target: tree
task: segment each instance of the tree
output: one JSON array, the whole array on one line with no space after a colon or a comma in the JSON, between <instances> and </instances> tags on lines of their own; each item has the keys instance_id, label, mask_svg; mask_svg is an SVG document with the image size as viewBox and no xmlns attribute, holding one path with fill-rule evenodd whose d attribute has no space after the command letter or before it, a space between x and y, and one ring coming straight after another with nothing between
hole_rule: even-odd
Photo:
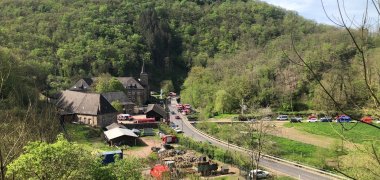
<instances>
[{"instance_id":1,"label":"tree","mask_svg":"<svg viewBox=\"0 0 380 180\"><path fill-rule=\"evenodd\" d=\"M109 165L112 171L112 172L118 180L133 180L142 179L141 169L141 167L142 169L145 162L141 159L140 159L133 157L128 157L124 159L120 159L116 158L115 163Z\"/></svg>"},{"instance_id":2,"label":"tree","mask_svg":"<svg viewBox=\"0 0 380 180\"><path fill-rule=\"evenodd\" d=\"M115 100L117 101L113 101L111 104L118 112L122 112L123 110L123 106L119 100Z\"/></svg>"},{"instance_id":3,"label":"tree","mask_svg":"<svg viewBox=\"0 0 380 180\"><path fill-rule=\"evenodd\" d=\"M269 139L269 135L270 131L273 131L274 127L272 123L271 122L262 119L255 121L251 121L251 123L246 128L246 132L245 137L248 148L250 150L249 154L251 162L250 166L253 168L258 169L260 164L260 160L263 153L267 147L270 147Z\"/></svg>"},{"instance_id":4,"label":"tree","mask_svg":"<svg viewBox=\"0 0 380 180\"><path fill-rule=\"evenodd\" d=\"M96 158L88 151L84 149L75 143L71 143L64 139L63 135L59 135L56 142L52 144L40 141L32 142L24 147L25 152L9 165L7 175L9 177L13 177L17 179L26 179L30 178L37 179L95 179L94 172L100 171L100 161Z\"/></svg>"},{"instance_id":5,"label":"tree","mask_svg":"<svg viewBox=\"0 0 380 180\"><path fill-rule=\"evenodd\" d=\"M123 91L123 93L125 89L123 86L121 82L114 77L112 77L108 74L103 74L98 77L98 78L95 85L95 90L97 93L112 92L119 91Z\"/></svg>"},{"instance_id":6,"label":"tree","mask_svg":"<svg viewBox=\"0 0 380 180\"><path fill-rule=\"evenodd\" d=\"M145 162L141 159L130 157L123 159L115 158L115 162L107 165L103 165L100 158L88 150L83 148L75 143L69 142L60 134L55 142L51 144L41 141L29 142L24 148L25 152L8 165L7 178L24 179L112 179L127 180L142 179L141 168L144 167Z\"/></svg>"},{"instance_id":7,"label":"tree","mask_svg":"<svg viewBox=\"0 0 380 180\"><path fill-rule=\"evenodd\" d=\"M358 23L355 19L347 14L346 7L344 1L336 1L338 9L338 17L334 19L329 15L324 6L324 1L321 0L322 6L326 15L330 20L333 23L337 26L344 29L351 41L351 43L354 49L353 52L354 56L353 60L358 60L362 70L358 75L362 78L363 85L365 88L359 91L367 91L360 94L370 94L366 97L372 98L373 102L374 108L378 110L380 102L374 87L374 83L371 79L371 69L368 65L371 61L368 59L372 43L370 42L378 36L378 32L373 36L369 33L371 25L369 24L368 17L368 8L371 4L377 11L377 16L380 16L380 2L378 1L372 0L371 3L367 0L362 21ZM379 142L370 142L371 146L364 149L357 147L355 152L351 152L345 157L338 159L337 166L333 168L335 170L343 175L353 179L376 179L380 177L380 173L378 170L380 166L379 150L377 146ZM312 67L311 63L302 55L300 50L296 47L294 37L292 35L291 43L292 49L295 55L295 59L286 54L287 57L292 63L303 66L310 72L326 95L333 103L336 109L342 113L346 114L344 107L327 87L319 77L316 71ZM355 126L347 127L341 122L342 132L337 132L344 142L344 131L349 131L356 127ZM359 119L356 123L362 123L377 129L380 130L380 127L371 123L367 123ZM358 173L358 169L364 169L368 172L364 177ZM358 161L359 154L361 156L366 155L367 160L362 162ZM338 58L341 60L345 60L348 54L343 54ZM340 148L344 149L343 142ZM348 83L352 83L350 80Z\"/></svg>"},{"instance_id":8,"label":"tree","mask_svg":"<svg viewBox=\"0 0 380 180\"><path fill-rule=\"evenodd\" d=\"M165 95L167 95L170 93L168 92L174 91L174 88L172 80L165 80L161 82L161 89L163 90L163 94Z\"/></svg>"},{"instance_id":9,"label":"tree","mask_svg":"<svg viewBox=\"0 0 380 180\"><path fill-rule=\"evenodd\" d=\"M230 94L229 94L224 90L218 90L215 95L215 103L214 110L217 112L222 113L231 112L232 108L231 109L232 105Z\"/></svg>"}]
</instances>

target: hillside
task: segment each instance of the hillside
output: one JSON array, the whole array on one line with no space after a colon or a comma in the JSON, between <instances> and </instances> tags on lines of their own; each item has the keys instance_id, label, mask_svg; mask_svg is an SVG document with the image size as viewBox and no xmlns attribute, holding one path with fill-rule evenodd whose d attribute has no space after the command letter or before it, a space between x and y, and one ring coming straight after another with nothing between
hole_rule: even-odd
<instances>
[{"instance_id":1,"label":"hillside","mask_svg":"<svg viewBox=\"0 0 380 180\"><path fill-rule=\"evenodd\" d=\"M178 91L192 66L206 66L211 58L224 56L226 54L234 54L240 50L255 49L263 46L273 39L290 32L297 26L297 31L308 34L325 28L314 23L303 19L294 14L261 2L253 2L235 1L231 2L175 1L121 1L117 0L109 1L55 1L51 0L35 1L30 0L20 1L5 0L0 2L1 11L0 16L0 46L8 49L18 56L21 62L32 66L35 70L40 83L38 87L41 90L55 91L69 86L76 80L82 77L96 76L102 73L109 73L115 76L137 76L143 60L147 65L147 71L151 73L151 77L154 89L158 90L165 79L172 82ZM298 23L292 23L295 18Z\"/></svg>"}]
</instances>

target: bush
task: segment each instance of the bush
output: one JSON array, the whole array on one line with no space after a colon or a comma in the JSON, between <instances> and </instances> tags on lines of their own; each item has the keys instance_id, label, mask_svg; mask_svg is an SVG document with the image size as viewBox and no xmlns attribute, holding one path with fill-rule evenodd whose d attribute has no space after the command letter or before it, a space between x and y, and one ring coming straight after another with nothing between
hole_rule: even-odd
<instances>
[{"instance_id":1,"label":"bush","mask_svg":"<svg viewBox=\"0 0 380 180\"><path fill-rule=\"evenodd\" d=\"M99 129L89 128L86 134L86 138L90 139L91 138L96 138L101 136L101 131Z\"/></svg>"},{"instance_id":2,"label":"bush","mask_svg":"<svg viewBox=\"0 0 380 180\"><path fill-rule=\"evenodd\" d=\"M245 121L253 119L257 119L259 117L252 115L239 115L238 118L239 121Z\"/></svg>"},{"instance_id":3,"label":"bush","mask_svg":"<svg viewBox=\"0 0 380 180\"><path fill-rule=\"evenodd\" d=\"M249 119L247 117L243 115L239 115L238 118L239 121L246 121Z\"/></svg>"}]
</instances>

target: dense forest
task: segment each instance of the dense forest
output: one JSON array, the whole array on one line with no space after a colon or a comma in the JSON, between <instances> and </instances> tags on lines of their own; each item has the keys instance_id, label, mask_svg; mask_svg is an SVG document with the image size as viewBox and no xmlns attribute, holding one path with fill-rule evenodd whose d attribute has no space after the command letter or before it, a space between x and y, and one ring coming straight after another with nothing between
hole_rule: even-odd
<instances>
[{"instance_id":1,"label":"dense forest","mask_svg":"<svg viewBox=\"0 0 380 180\"><path fill-rule=\"evenodd\" d=\"M2 11L0 13L1 20L0 39L0 45L16 56L22 64L26 64L36 71L35 76L38 88L42 91L56 91L69 86L78 78L89 76L96 76L102 73L109 73L115 76L137 76L143 61L147 64L147 71L151 74L152 86L158 89L164 80L172 81L176 90L180 88L190 69L195 66L206 66L210 58L221 57L227 54L233 54L242 49L249 49L263 46L270 40L292 31L293 19L299 19L297 25L299 30L305 33L310 33L320 28L290 12L259 2L242 2L182 1L92 1L10 1L6 0L1 2Z\"/></svg>"},{"instance_id":2,"label":"dense forest","mask_svg":"<svg viewBox=\"0 0 380 180\"><path fill-rule=\"evenodd\" d=\"M27 143L35 140L53 142L57 134L62 131L58 123L54 108L44 102L43 95L51 95L70 86L80 78L109 74L113 76L131 76L138 77L143 61L149 74L152 89L156 91L160 89L180 91L183 102L190 103L208 117L218 113L237 113L243 100L250 110L268 106L279 111L302 111L306 110L327 111L335 111L336 107L317 82L320 81L337 101L341 108L368 113L378 105L366 90L362 66L357 49L344 29L319 24L301 17L296 13L272 6L260 1L194 0L80 0L25 0L21 1L0 0L0 141L0 171L3 179L8 164L18 157ZM380 96L380 64L374 61L380 57L378 32L362 31L361 35L365 40L361 44L366 50L368 80L375 94ZM313 73L298 61L292 43L292 38L297 50L309 66L313 69ZM360 31L353 30L354 35Z\"/></svg>"},{"instance_id":3,"label":"dense forest","mask_svg":"<svg viewBox=\"0 0 380 180\"><path fill-rule=\"evenodd\" d=\"M334 106L314 80L320 80L341 104L343 108L372 107L374 104L366 91L360 91L364 86L361 76L362 70L357 57L357 52L350 39L343 29L318 24L302 18L295 13L278 8L259 1L177 1L123 1L119 0L103 1L75 1L67 0L17 1L5 0L0 2L0 49L2 74L1 91L2 106L7 106L16 101L26 106L33 95L38 98L38 93L52 94L68 87L79 78L96 76L106 73L116 76L138 76L143 61L147 66L153 90L158 90L163 87L181 91L183 100L208 113L230 113L239 110L241 100L251 108L270 106L282 111L323 110L330 109ZM297 48L315 71L316 75L296 63L289 61L287 55L295 57L291 45L292 35ZM379 44L378 36L373 33L367 33L367 44L369 61L379 56L376 51ZM368 61L370 80L377 94L379 78L377 63Z\"/></svg>"}]
</instances>

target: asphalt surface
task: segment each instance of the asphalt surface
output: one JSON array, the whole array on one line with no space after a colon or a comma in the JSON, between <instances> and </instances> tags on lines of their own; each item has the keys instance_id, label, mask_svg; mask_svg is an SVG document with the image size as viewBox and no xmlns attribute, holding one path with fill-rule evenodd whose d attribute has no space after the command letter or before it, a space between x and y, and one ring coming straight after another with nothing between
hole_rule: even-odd
<instances>
[{"instance_id":1,"label":"asphalt surface","mask_svg":"<svg viewBox=\"0 0 380 180\"><path fill-rule=\"evenodd\" d=\"M312 180L324 180L335 179L337 178L330 177L323 174L313 172L309 170L292 165L286 164L282 162L278 162L274 160L267 158L261 158L260 163L261 166L287 175L293 177L297 179ZM188 123L183 123L184 120L187 121L186 117L181 115L177 110L177 108L170 105L169 106L170 111L174 111L175 113L174 115L170 113L170 121L177 125L177 126L181 128L184 133L184 135L190 137L195 140L198 141L208 142L216 146L224 149L228 149L234 151L243 152L241 150L219 142L209 138L193 130ZM175 119L175 115L179 115L182 119ZM173 100L171 104L175 104L177 103Z\"/></svg>"}]
</instances>

